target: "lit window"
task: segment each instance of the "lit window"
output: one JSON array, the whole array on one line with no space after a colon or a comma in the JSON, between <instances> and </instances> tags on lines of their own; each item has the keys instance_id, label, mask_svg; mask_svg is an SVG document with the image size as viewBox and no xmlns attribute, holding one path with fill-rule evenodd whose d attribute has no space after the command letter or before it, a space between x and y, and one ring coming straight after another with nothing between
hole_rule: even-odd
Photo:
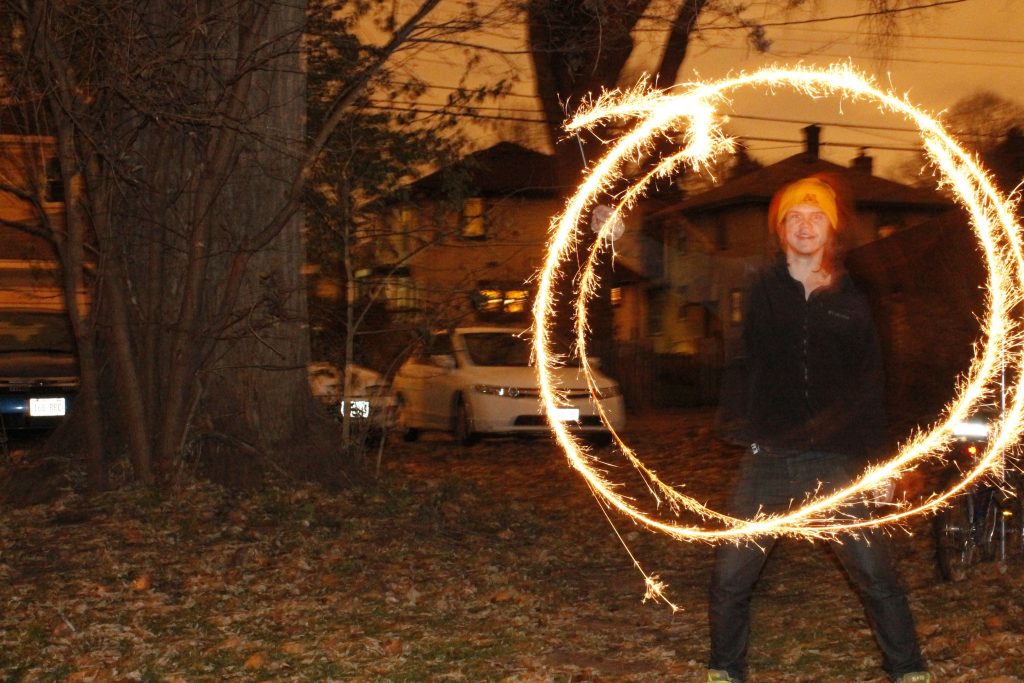
<instances>
[{"instance_id":1,"label":"lit window","mask_svg":"<svg viewBox=\"0 0 1024 683\"><path fill-rule=\"evenodd\" d=\"M418 308L418 289L411 277L390 277L385 282L385 297L388 310L397 311L414 310Z\"/></svg>"},{"instance_id":2,"label":"lit window","mask_svg":"<svg viewBox=\"0 0 1024 683\"><path fill-rule=\"evenodd\" d=\"M469 198L464 201L463 208L463 219L461 235L463 238L478 239L486 237L485 212L485 206L483 198Z\"/></svg>"},{"instance_id":3,"label":"lit window","mask_svg":"<svg viewBox=\"0 0 1024 683\"><path fill-rule=\"evenodd\" d=\"M610 297L611 305L615 307L620 306L622 302L622 287L612 287L610 291Z\"/></svg>"},{"instance_id":4,"label":"lit window","mask_svg":"<svg viewBox=\"0 0 1024 683\"><path fill-rule=\"evenodd\" d=\"M731 289L729 296L729 319L732 324L741 324L743 320L744 293L742 289Z\"/></svg>"},{"instance_id":5,"label":"lit window","mask_svg":"<svg viewBox=\"0 0 1024 683\"><path fill-rule=\"evenodd\" d=\"M480 287L476 292L474 302L477 310L480 314L490 316L499 316L503 315L516 316L528 312L529 291L519 288L504 289L499 286L490 285Z\"/></svg>"},{"instance_id":6,"label":"lit window","mask_svg":"<svg viewBox=\"0 0 1024 683\"><path fill-rule=\"evenodd\" d=\"M403 233L411 230L415 227L416 219L416 211L414 207L406 205L399 209L398 214L398 224Z\"/></svg>"},{"instance_id":7,"label":"lit window","mask_svg":"<svg viewBox=\"0 0 1024 683\"><path fill-rule=\"evenodd\" d=\"M503 306L504 294L501 290L493 289L481 289L479 292L480 303L479 308L481 312L488 313L501 313Z\"/></svg>"},{"instance_id":8,"label":"lit window","mask_svg":"<svg viewBox=\"0 0 1024 683\"><path fill-rule=\"evenodd\" d=\"M527 298L528 294L525 290L506 290L504 298L504 312L511 314L518 314L526 311Z\"/></svg>"}]
</instances>

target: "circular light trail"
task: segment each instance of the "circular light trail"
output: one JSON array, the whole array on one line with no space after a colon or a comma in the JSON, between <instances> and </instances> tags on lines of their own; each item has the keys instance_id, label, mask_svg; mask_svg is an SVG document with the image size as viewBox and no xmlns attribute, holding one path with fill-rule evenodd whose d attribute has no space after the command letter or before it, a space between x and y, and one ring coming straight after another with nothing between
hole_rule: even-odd
<instances>
[{"instance_id":1,"label":"circular light trail","mask_svg":"<svg viewBox=\"0 0 1024 683\"><path fill-rule=\"evenodd\" d=\"M596 265L611 243L610 232L656 178L670 177L684 167L705 169L716 156L733 150L734 142L721 130L722 117L717 110L735 90L746 87L789 88L814 99L834 96L875 103L882 112L903 116L918 127L929 158L941 172L941 184L951 189L969 215L987 266L987 307L971 367L958 384L955 396L931 429L913 434L888 461L868 468L851 485L831 493L810 492L801 506L784 513L739 520L712 509L661 480L614 431L602 410L602 418L622 453L641 476L660 510L663 502L671 515L660 515L642 509L631 499L619 493L620 485L610 479L603 465L563 422L548 421L571 466L582 475L599 501L642 525L681 540L731 543L766 535L821 538L860 528L894 524L943 505L981 476L1004 467L1004 453L1017 442L1024 428L1024 394L1018 384L1024 362L1024 336L1011 311L1024 300L1024 257L1013 202L1000 194L974 157L960 147L933 117L913 106L906 98L878 88L873 81L845 64L819 69L806 67L768 68L718 81L683 84L670 92L649 89L644 84L630 91L606 93L584 108L565 127L571 134L610 122L631 126L594 166L552 224L545 262L537 277L538 293L534 306L533 339L543 407L552 416L563 391L552 371L558 363L551 350L551 327L561 266L579 245L584 216L611 192L626 162L651 155L656 140L680 138L679 150L655 161L654 167L616 195L614 210L608 214L578 277L578 291L574 304L577 353L593 395L598 394L586 353L588 326L587 305L599 286ZM876 516L866 519L854 517L848 508L875 499L874 491L929 458L942 458L954 439L953 426L971 416L984 401L991 400L1002 376L1009 379L1002 388L1006 408L991 428L988 445L952 488L933 494L922 501L896 503ZM649 596L661 597L659 582L645 574ZM684 512L697 521L680 522Z\"/></svg>"}]
</instances>

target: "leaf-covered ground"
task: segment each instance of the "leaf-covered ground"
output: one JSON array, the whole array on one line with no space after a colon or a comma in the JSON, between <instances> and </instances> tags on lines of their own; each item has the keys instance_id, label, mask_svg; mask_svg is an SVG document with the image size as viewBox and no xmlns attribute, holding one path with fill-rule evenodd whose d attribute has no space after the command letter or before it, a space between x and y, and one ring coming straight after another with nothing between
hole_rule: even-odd
<instances>
[{"instance_id":1,"label":"leaf-covered ground","mask_svg":"<svg viewBox=\"0 0 1024 683\"><path fill-rule=\"evenodd\" d=\"M496 440L465 449L438 435L413 444L388 443L380 485L330 494L308 486L287 486L238 495L199 483L161 499L133 489L86 500L69 493L53 503L0 512L0 671L8 681L700 681L706 655L706 589L713 550L648 533L615 516L610 518L644 570L659 575L680 612L643 599L644 582L602 510L550 440ZM756 594L751 668L753 681L883 681L879 658L856 597L824 545L787 540L774 552ZM1024 562L983 564L966 582L945 585L936 579L926 519L894 534L894 544L912 599L926 654L939 681L1024 681ZM725 494L737 457L711 440L704 413L690 411L634 418L627 440L666 477L714 503Z\"/></svg>"}]
</instances>

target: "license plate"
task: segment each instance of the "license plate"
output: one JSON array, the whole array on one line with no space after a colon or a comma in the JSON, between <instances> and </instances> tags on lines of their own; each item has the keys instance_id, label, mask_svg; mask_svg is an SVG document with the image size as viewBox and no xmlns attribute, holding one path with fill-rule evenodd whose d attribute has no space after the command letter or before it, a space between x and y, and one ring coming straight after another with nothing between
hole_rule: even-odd
<instances>
[{"instance_id":1,"label":"license plate","mask_svg":"<svg viewBox=\"0 0 1024 683\"><path fill-rule=\"evenodd\" d=\"M66 413L66 402L65 398L30 398L29 403L29 412L30 416L38 417L53 416L64 416Z\"/></svg>"},{"instance_id":2,"label":"license plate","mask_svg":"<svg viewBox=\"0 0 1024 683\"><path fill-rule=\"evenodd\" d=\"M343 415L347 404L348 408L348 416L355 418L368 418L370 414L370 402L367 400L353 400L349 402L342 401L341 406L341 411Z\"/></svg>"},{"instance_id":3,"label":"license plate","mask_svg":"<svg viewBox=\"0 0 1024 683\"><path fill-rule=\"evenodd\" d=\"M568 421L579 421L579 408L555 408L551 416L556 420L565 422Z\"/></svg>"}]
</instances>

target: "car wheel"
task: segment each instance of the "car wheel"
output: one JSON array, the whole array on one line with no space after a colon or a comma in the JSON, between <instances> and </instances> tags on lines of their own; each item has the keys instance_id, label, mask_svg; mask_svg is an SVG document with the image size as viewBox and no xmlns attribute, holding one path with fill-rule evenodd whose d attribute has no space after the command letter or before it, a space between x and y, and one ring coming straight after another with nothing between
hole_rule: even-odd
<instances>
[{"instance_id":1,"label":"car wheel","mask_svg":"<svg viewBox=\"0 0 1024 683\"><path fill-rule=\"evenodd\" d=\"M453 412L453 431L456 439L462 446L471 446L479 441L479 434L473 430L473 420L470 407L461 395L456 397Z\"/></svg>"},{"instance_id":2,"label":"car wheel","mask_svg":"<svg viewBox=\"0 0 1024 683\"><path fill-rule=\"evenodd\" d=\"M403 441L408 442L415 442L419 437L419 429L407 425L407 419L406 402L403 395L399 394L396 396L397 412L397 416L396 421L397 429Z\"/></svg>"},{"instance_id":3,"label":"car wheel","mask_svg":"<svg viewBox=\"0 0 1024 683\"><path fill-rule=\"evenodd\" d=\"M613 440L612 434L609 432L600 432L598 433L590 434L585 438L591 445L597 448L607 448L612 444Z\"/></svg>"}]
</instances>

